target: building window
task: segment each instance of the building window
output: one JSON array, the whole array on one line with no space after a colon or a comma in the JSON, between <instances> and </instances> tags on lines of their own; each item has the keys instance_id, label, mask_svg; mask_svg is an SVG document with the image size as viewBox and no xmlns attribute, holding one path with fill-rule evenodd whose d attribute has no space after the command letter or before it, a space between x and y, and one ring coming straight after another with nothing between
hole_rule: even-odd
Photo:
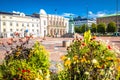
<instances>
[{"instance_id":1,"label":"building window","mask_svg":"<svg viewBox=\"0 0 120 80\"><path fill-rule=\"evenodd\" d=\"M67 26L67 23L65 23L65 26Z\"/></svg>"},{"instance_id":2,"label":"building window","mask_svg":"<svg viewBox=\"0 0 120 80\"><path fill-rule=\"evenodd\" d=\"M38 23L37 26L38 28Z\"/></svg>"},{"instance_id":3,"label":"building window","mask_svg":"<svg viewBox=\"0 0 120 80\"><path fill-rule=\"evenodd\" d=\"M6 29L3 29L3 32L6 32Z\"/></svg>"},{"instance_id":4,"label":"building window","mask_svg":"<svg viewBox=\"0 0 120 80\"><path fill-rule=\"evenodd\" d=\"M24 27L24 23L23 22L22 27Z\"/></svg>"},{"instance_id":5,"label":"building window","mask_svg":"<svg viewBox=\"0 0 120 80\"><path fill-rule=\"evenodd\" d=\"M32 27L34 27L34 24L32 24Z\"/></svg>"},{"instance_id":6,"label":"building window","mask_svg":"<svg viewBox=\"0 0 120 80\"><path fill-rule=\"evenodd\" d=\"M17 28L16 31L19 31Z\"/></svg>"},{"instance_id":7,"label":"building window","mask_svg":"<svg viewBox=\"0 0 120 80\"><path fill-rule=\"evenodd\" d=\"M10 22L10 26L12 26L12 22Z\"/></svg>"},{"instance_id":8,"label":"building window","mask_svg":"<svg viewBox=\"0 0 120 80\"><path fill-rule=\"evenodd\" d=\"M32 32L34 32L34 29L32 29Z\"/></svg>"},{"instance_id":9,"label":"building window","mask_svg":"<svg viewBox=\"0 0 120 80\"><path fill-rule=\"evenodd\" d=\"M2 17L5 18L5 16Z\"/></svg>"},{"instance_id":10,"label":"building window","mask_svg":"<svg viewBox=\"0 0 120 80\"><path fill-rule=\"evenodd\" d=\"M46 21L44 19L44 25L46 25Z\"/></svg>"},{"instance_id":11,"label":"building window","mask_svg":"<svg viewBox=\"0 0 120 80\"><path fill-rule=\"evenodd\" d=\"M14 30L10 29L11 32Z\"/></svg>"},{"instance_id":12,"label":"building window","mask_svg":"<svg viewBox=\"0 0 120 80\"><path fill-rule=\"evenodd\" d=\"M29 27L29 24L27 24L27 27Z\"/></svg>"},{"instance_id":13,"label":"building window","mask_svg":"<svg viewBox=\"0 0 120 80\"><path fill-rule=\"evenodd\" d=\"M16 23L16 26L18 26L18 23Z\"/></svg>"},{"instance_id":14,"label":"building window","mask_svg":"<svg viewBox=\"0 0 120 80\"><path fill-rule=\"evenodd\" d=\"M12 19L12 17L9 18Z\"/></svg>"},{"instance_id":15,"label":"building window","mask_svg":"<svg viewBox=\"0 0 120 80\"><path fill-rule=\"evenodd\" d=\"M19 30L22 31L22 30L23 29Z\"/></svg>"},{"instance_id":16,"label":"building window","mask_svg":"<svg viewBox=\"0 0 120 80\"><path fill-rule=\"evenodd\" d=\"M4 21L3 23L4 27L6 24Z\"/></svg>"},{"instance_id":17,"label":"building window","mask_svg":"<svg viewBox=\"0 0 120 80\"><path fill-rule=\"evenodd\" d=\"M38 28L37 30L37 34L39 32Z\"/></svg>"}]
</instances>

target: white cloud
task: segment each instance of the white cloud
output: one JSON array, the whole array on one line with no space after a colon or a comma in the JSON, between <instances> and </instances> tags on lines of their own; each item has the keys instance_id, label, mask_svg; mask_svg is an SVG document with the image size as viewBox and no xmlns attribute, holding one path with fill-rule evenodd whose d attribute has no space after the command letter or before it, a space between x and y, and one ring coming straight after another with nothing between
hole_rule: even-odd
<instances>
[{"instance_id":1,"label":"white cloud","mask_svg":"<svg viewBox=\"0 0 120 80\"><path fill-rule=\"evenodd\" d=\"M88 15L92 15L93 14L92 11L87 12L90 14Z\"/></svg>"},{"instance_id":2,"label":"white cloud","mask_svg":"<svg viewBox=\"0 0 120 80\"><path fill-rule=\"evenodd\" d=\"M70 17L70 15L75 16L75 14L71 13L64 13L60 16L66 17Z\"/></svg>"},{"instance_id":3,"label":"white cloud","mask_svg":"<svg viewBox=\"0 0 120 80\"><path fill-rule=\"evenodd\" d=\"M106 15L108 13L102 12L101 11L96 13L96 14L91 11L89 11L88 14L89 17L92 18L101 17Z\"/></svg>"},{"instance_id":4,"label":"white cloud","mask_svg":"<svg viewBox=\"0 0 120 80\"><path fill-rule=\"evenodd\" d=\"M20 13L21 12L13 11L13 13L20 14Z\"/></svg>"}]
</instances>

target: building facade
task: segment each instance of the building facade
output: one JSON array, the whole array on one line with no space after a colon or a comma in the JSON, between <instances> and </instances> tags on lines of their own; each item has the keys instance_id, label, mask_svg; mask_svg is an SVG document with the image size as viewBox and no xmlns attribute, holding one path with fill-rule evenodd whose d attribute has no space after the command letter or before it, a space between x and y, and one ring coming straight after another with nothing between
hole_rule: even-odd
<instances>
[{"instance_id":1,"label":"building facade","mask_svg":"<svg viewBox=\"0 0 120 80\"><path fill-rule=\"evenodd\" d=\"M96 25L96 20L94 19L80 18L75 18L74 21L75 26L80 26L85 24L89 26L87 27L91 27L91 26L94 22Z\"/></svg>"},{"instance_id":2,"label":"building facade","mask_svg":"<svg viewBox=\"0 0 120 80\"><path fill-rule=\"evenodd\" d=\"M46 12L42 9L41 9L39 14L26 15L23 13L16 13L0 12L0 36L3 37L14 37L15 33L19 33L19 37L23 37L27 35L29 36L30 35L34 35L36 37L43 37L47 35L53 36L57 35L56 34L60 36L68 32L69 21L70 20L61 16L46 14Z\"/></svg>"},{"instance_id":3,"label":"building facade","mask_svg":"<svg viewBox=\"0 0 120 80\"><path fill-rule=\"evenodd\" d=\"M104 23L107 25L108 23L113 22L118 23L116 24L117 28L117 31L120 32L120 14L117 15L115 14L111 15L107 15L102 17L98 17L97 20L97 24Z\"/></svg>"}]
</instances>

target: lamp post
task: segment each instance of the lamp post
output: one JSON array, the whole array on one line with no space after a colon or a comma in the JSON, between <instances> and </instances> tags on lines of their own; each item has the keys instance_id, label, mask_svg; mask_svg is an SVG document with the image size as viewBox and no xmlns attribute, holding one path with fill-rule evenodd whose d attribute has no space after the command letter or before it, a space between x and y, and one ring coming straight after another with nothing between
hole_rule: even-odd
<instances>
[{"instance_id":1,"label":"lamp post","mask_svg":"<svg viewBox=\"0 0 120 80\"><path fill-rule=\"evenodd\" d=\"M118 19L118 0L116 0L116 27L119 28L117 27ZM117 30L118 33L118 29Z\"/></svg>"},{"instance_id":2,"label":"lamp post","mask_svg":"<svg viewBox=\"0 0 120 80\"><path fill-rule=\"evenodd\" d=\"M88 27L88 10L88 6L86 6L86 8L87 20L86 18L87 22L86 20L87 25L85 26L85 30L86 32L86 27Z\"/></svg>"},{"instance_id":3,"label":"lamp post","mask_svg":"<svg viewBox=\"0 0 120 80\"><path fill-rule=\"evenodd\" d=\"M56 18L56 32L55 30L56 37L57 39L57 33L58 35L57 30L57 17ZM55 15L57 16L57 10L56 8L55 11Z\"/></svg>"}]
</instances>

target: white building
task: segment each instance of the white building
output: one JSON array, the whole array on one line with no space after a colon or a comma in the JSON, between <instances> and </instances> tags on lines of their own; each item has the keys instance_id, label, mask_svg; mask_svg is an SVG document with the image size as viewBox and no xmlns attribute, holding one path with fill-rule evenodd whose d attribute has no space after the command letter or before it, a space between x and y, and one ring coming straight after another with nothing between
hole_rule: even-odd
<instances>
[{"instance_id":1,"label":"white building","mask_svg":"<svg viewBox=\"0 0 120 80\"><path fill-rule=\"evenodd\" d=\"M96 25L96 20L94 19L88 19L84 18L82 19L83 18L75 20L74 19L75 26L80 26L84 24L88 25L88 27L91 27L92 23L95 23Z\"/></svg>"},{"instance_id":2,"label":"white building","mask_svg":"<svg viewBox=\"0 0 120 80\"><path fill-rule=\"evenodd\" d=\"M26 35L33 35L37 37L43 37L47 35L54 36L56 35L56 33L56 31L58 36L59 34L59 36L63 35L68 32L69 21L70 20L61 16L52 15L48 14L42 9L41 9L39 14L26 15L23 13L19 13L15 12L11 13L5 12L0 12L0 36L5 37L14 37L14 33L17 33L15 32L19 33L19 37L24 37Z\"/></svg>"}]
</instances>

